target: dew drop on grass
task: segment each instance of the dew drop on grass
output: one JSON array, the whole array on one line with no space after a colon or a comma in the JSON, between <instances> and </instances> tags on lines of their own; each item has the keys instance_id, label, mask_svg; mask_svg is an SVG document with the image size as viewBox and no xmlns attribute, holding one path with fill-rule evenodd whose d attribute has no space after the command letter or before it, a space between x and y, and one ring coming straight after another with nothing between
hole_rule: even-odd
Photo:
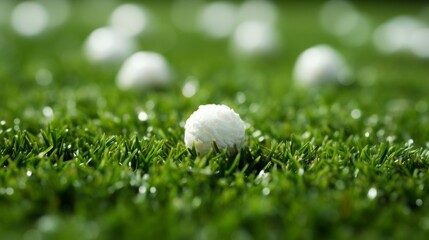
<instances>
[{"instance_id":1,"label":"dew drop on grass","mask_svg":"<svg viewBox=\"0 0 429 240\"><path fill-rule=\"evenodd\" d=\"M148 191L147 190L146 186L141 186L141 188L140 186L138 190L140 194L144 194Z\"/></svg>"},{"instance_id":2,"label":"dew drop on grass","mask_svg":"<svg viewBox=\"0 0 429 240\"><path fill-rule=\"evenodd\" d=\"M143 177L143 181L145 181L145 182L149 180L149 174L144 174Z\"/></svg>"},{"instance_id":3,"label":"dew drop on grass","mask_svg":"<svg viewBox=\"0 0 429 240\"><path fill-rule=\"evenodd\" d=\"M27 170L26 174L29 178L32 174L33 173L29 170Z\"/></svg>"},{"instance_id":4,"label":"dew drop on grass","mask_svg":"<svg viewBox=\"0 0 429 240\"><path fill-rule=\"evenodd\" d=\"M262 191L262 193L265 197L266 196L270 194L270 189L268 187L264 187Z\"/></svg>"},{"instance_id":5,"label":"dew drop on grass","mask_svg":"<svg viewBox=\"0 0 429 240\"><path fill-rule=\"evenodd\" d=\"M423 203L422 199L417 199L415 203L416 203L416 206L420 207L424 204Z\"/></svg>"},{"instance_id":6,"label":"dew drop on grass","mask_svg":"<svg viewBox=\"0 0 429 240\"><path fill-rule=\"evenodd\" d=\"M373 187L371 188L370 188L367 194L367 197L372 200L373 198L374 200L377 196L377 189Z\"/></svg>"},{"instance_id":7,"label":"dew drop on grass","mask_svg":"<svg viewBox=\"0 0 429 240\"><path fill-rule=\"evenodd\" d=\"M242 92L238 92L236 95L236 99L237 103L242 104L244 104L246 101L246 95Z\"/></svg>"},{"instance_id":8,"label":"dew drop on grass","mask_svg":"<svg viewBox=\"0 0 429 240\"><path fill-rule=\"evenodd\" d=\"M49 119L52 119L54 114L54 113L51 107L47 106L45 106L42 111L44 116Z\"/></svg>"},{"instance_id":9,"label":"dew drop on grass","mask_svg":"<svg viewBox=\"0 0 429 240\"><path fill-rule=\"evenodd\" d=\"M360 110L358 109L353 109L351 112L351 117L354 119L359 119L361 116L362 115Z\"/></svg>"},{"instance_id":10,"label":"dew drop on grass","mask_svg":"<svg viewBox=\"0 0 429 240\"><path fill-rule=\"evenodd\" d=\"M255 103L252 103L249 108L250 111L254 113L258 112L260 109L260 108L259 104Z\"/></svg>"},{"instance_id":11,"label":"dew drop on grass","mask_svg":"<svg viewBox=\"0 0 429 240\"><path fill-rule=\"evenodd\" d=\"M156 187L150 187L149 190L151 197L155 197L156 195L157 190Z\"/></svg>"},{"instance_id":12,"label":"dew drop on grass","mask_svg":"<svg viewBox=\"0 0 429 240\"><path fill-rule=\"evenodd\" d=\"M53 76L51 72L48 69L42 68L38 70L35 75L35 79L37 83L38 84L42 86L46 86L48 85L52 82L53 78Z\"/></svg>"},{"instance_id":13,"label":"dew drop on grass","mask_svg":"<svg viewBox=\"0 0 429 240\"><path fill-rule=\"evenodd\" d=\"M182 93L184 97L189 98L193 97L196 93L198 90L198 88L199 84L197 80L193 78L192 78L188 80L187 80L182 89Z\"/></svg>"},{"instance_id":14,"label":"dew drop on grass","mask_svg":"<svg viewBox=\"0 0 429 240\"><path fill-rule=\"evenodd\" d=\"M252 133L252 136L256 138L261 136L262 134L263 133L259 130L256 130L256 131Z\"/></svg>"},{"instance_id":15,"label":"dew drop on grass","mask_svg":"<svg viewBox=\"0 0 429 240\"><path fill-rule=\"evenodd\" d=\"M202 201L201 198L197 197L195 197L192 201L192 206L193 208L197 208L201 205Z\"/></svg>"},{"instance_id":16,"label":"dew drop on grass","mask_svg":"<svg viewBox=\"0 0 429 240\"><path fill-rule=\"evenodd\" d=\"M144 122L148 120L148 114L146 112L142 111L138 113L138 117L139 121L140 121Z\"/></svg>"},{"instance_id":17,"label":"dew drop on grass","mask_svg":"<svg viewBox=\"0 0 429 240\"><path fill-rule=\"evenodd\" d=\"M394 136L389 136L385 139L390 143L393 143L395 141L396 137Z\"/></svg>"}]
</instances>

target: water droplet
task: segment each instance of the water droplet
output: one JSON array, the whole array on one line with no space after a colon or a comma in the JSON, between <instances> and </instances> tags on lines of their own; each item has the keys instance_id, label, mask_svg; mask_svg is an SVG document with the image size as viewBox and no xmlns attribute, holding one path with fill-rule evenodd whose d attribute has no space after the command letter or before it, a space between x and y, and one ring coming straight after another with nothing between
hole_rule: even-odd
<instances>
[{"instance_id":1,"label":"water droplet","mask_svg":"<svg viewBox=\"0 0 429 240\"><path fill-rule=\"evenodd\" d=\"M189 98L193 97L196 93L198 90L199 84L197 80L194 78L192 77L187 80L182 89L182 93L184 97Z\"/></svg>"},{"instance_id":2,"label":"water droplet","mask_svg":"<svg viewBox=\"0 0 429 240\"><path fill-rule=\"evenodd\" d=\"M420 207L424 204L423 203L422 199L417 199L415 203L416 203L416 206Z\"/></svg>"},{"instance_id":3,"label":"water droplet","mask_svg":"<svg viewBox=\"0 0 429 240\"><path fill-rule=\"evenodd\" d=\"M29 178L32 174L33 173L29 170L27 170L26 174Z\"/></svg>"},{"instance_id":4,"label":"water droplet","mask_svg":"<svg viewBox=\"0 0 429 240\"><path fill-rule=\"evenodd\" d=\"M42 111L44 116L49 119L52 119L54 114L53 109L51 107L47 106L45 106Z\"/></svg>"},{"instance_id":5,"label":"water droplet","mask_svg":"<svg viewBox=\"0 0 429 240\"><path fill-rule=\"evenodd\" d=\"M353 109L351 112L351 117L354 119L359 119L361 116L361 111L358 109Z\"/></svg>"},{"instance_id":6,"label":"water droplet","mask_svg":"<svg viewBox=\"0 0 429 240\"><path fill-rule=\"evenodd\" d=\"M375 199L377 196L377 189L373 187L371 188L370 188L367 194L367 197L370 199Z\"/></svg>"},{"instance_id":7,"label":"water droplet","mask_svg":"<svg viewBox=\"0 0 429 240\"><path fill-rule=\"evenodd\" d=\"M256 130L256 131L252 133L252 136L256 138L261 136L262 134L263 133L259 130Z\"/></svg>"},{"instance_id":8,"label":"water droplet","mask_svg":"<svg viewBox=\"0 0 429 240\"><path fill-rule=\"evenodd\" d=\"M149 179L149 174L144 174L142 179L144 180L142 181L148 181Z\"/></svg>"},{"instance_id":9,"label":"water droplet","mask_svg":"<svg viewBox=\"0 0 429 240\"><path fill-rule=\"evenodd\" d=\"M10 187L6 188L5 191L6 195L13 195L14 193L14 189Z\"/></svg>"},{"instance_id":10,"label":"water droplet","mask_svg":"<svg viewBox=\"0 0 429 240\"><path fill-rule=\"evenodd\" d=\"M270 194L270 189L268 187L264 187L262 191L262 193L265 197L266 196Z\"/></svg>"},{"instance_id":11,"label":"water droplet","mask_svg":"<svg viewBox=\"0 0 429 240\"><path fill-rule=\"evenodd\" d=\"M301 177L302 176L304 175L304 169L303 168L299 168L298 173Z\"/></svg>"},{"instance_id":12,"label":"water droplet","mask_svg":"<svg viewBox=\"0 0 429 240\"><path fill-rule=\"evenodd\" d=\"M396 137L394 136L389 136L385 139L390 143L391 143L395 141Z\"/></svg>"},{"instance_id":13,"label":"water droplet","mask_svg":"<svg viewBox=\"0 0 429 240\"><path fill-rule=\"evenodd\" d=\"M142 111L138 113L138 117L139 121L140 121L144 122L148 120L148 114L146 112Z\"/></svg>"},{"instance_id":14,"label":"water droplet","mask_svg":"<svg viewBox=\"0 0 429 240\"><path fill-rule=\"evenodd\" d=\"M140 186L138 190L140 194L144 194L148 191L147 190L146 186L141 186L141 188Z\"/></svg>"},{"instance_id":15,"label":"water droplet","mask_svg":"<svg viewBox=\"0 0 429 240\"><path fill-rule=\"evenodd\" d=\"M246 102L246 95L244 93L240 92L239 91L236 95L236 101L240 104L242 104Z\"/></svg>"},{"instance_id":16,"label":"water droplet","mask_svg":"<svg viewBox=\"0 0 429 240\"><path fill-rule=\"evenodd\" d=\"M192 201L192 207L197 208L201 205L202 201L201 198L197 197L195 197Z\"/></svg>"}]
</instances>

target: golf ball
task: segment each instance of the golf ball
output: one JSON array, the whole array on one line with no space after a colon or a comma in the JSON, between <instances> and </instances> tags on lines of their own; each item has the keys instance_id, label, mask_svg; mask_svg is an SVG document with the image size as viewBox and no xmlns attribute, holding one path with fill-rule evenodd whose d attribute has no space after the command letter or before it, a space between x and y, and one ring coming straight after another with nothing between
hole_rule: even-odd
<instances>
[{"instance_id":1,"label":"golf ball","mask_svg":"<svg viewBox=\"0 0 429 240\"><path fill-rule=\"evenodd\" d=\"M376 49L382 53L387 54L391 54L401 52L408 52L412 44L412 39L414 34L418 31L425 28L425 23L414 17L410 16L398 16L384 23L377 28L374 33L373 38L373 42Z\"/></svg>"},{"instance_id":2,"label":"golf ball","mask_svg":"<svg viewBox=\"0 0 429 240\"><path fill-rule=\"evenodd\" d=\"M135 53L127 59L123 64L118 74L116 79L118 87L125 90L136 88L141 89L156 88L160 88L164 87L170 83L171 77L170 69L167 62L163 56L157 53L153 52L145 51Z\"/></svg>"},{"instance_id":3,"label":"golf ball","mask_svg":"<svg viewBox=\"0 0 429 240\"><path fill-rule=\"evenodd\" d=\"M255 20L251 20L243 22L239 25L235 31L232 39L233 51L240 56L251 57L256 57L269 55L275 52L277 45L277 33L274 28L272 24L267 22Z\"/></svg>"},{"instance_id":4,"label":"golf ball","mask_svg":"<svg viewBox=\"0 0 429 240\"><path fill-rule=\"evenodd\" d=\"M38 2L34 1L27 1L19 3L12 12L11 17L11 23L14 30L18 33L23 36L30 37L35 36L42 33L47 27L50 19L49 18L48 12L44 5Z\"/></svg>"},{"instance_id":5,"label":"golf ball","mask_svg":"<svg viewBox=\"0 0 429 240\"><path fill-rule=\"evenodd\" d=\"M117 31L111 28L107 27L103 27L95 30L90 34L86 40L84 47L85 55L91 62L104 64L111 63L119 63L127 57L133 52L135 48L135 44L132 39L122 35Z\"/></svg>"},{"instance_id":6,"label":"golf ball","mask_svg":"<svg viewBox=\"0 0 429 240\"><path fill-rule=\"evenodd\" d=\"M331 83L335 83L348 84L350 81L350 70L343 57L333 48L327 45L317 45L306 50L300 54L294 68L293 78L297 83L299 85L313 85Z\"/></svg>"},{"instance_id":7,"label":"golf ball","mask_svg":"<svg viewBox=\"0 0 429 240\"><path fill-rule=\"evenodd\" d=\"M222 151L226 149L231 154L235 154L241 147L245 139L245 124L241 119L239 115L226 105L209 104L200 106L187 120L185 124L185 135L184 140L187 147L190 148L194 147L199 155L204 155L211 151L214 143L215 143L219 150Z\"/></svg>"},{"instance_id":8,"label":"golf ball","mask_svg":"<svg viewBox=\"0 0 429 240\"><path fill-rule=\"evenodd\" d=\"M237 17L237 7L232 3L224 1L219 1L210 3L204 6L199 15L198 20L200 26L200 30L208 36L216 39L220 39L225 38L231 35L236 25Z\"/></svg>"},{"instance_id":9,"label":"golf ball","mask_svg":"<svg viewBox=\"0 0 429 240\"><path fill-rule=\"evenodd\" d=\"M125 3L116 8L111 15L109 20L112 27L123 34L127 36L133 37L138 35L144 31L147 27L148 23L148 15L143 7L136 4L129 3Z\"/></svg>"}]
</instances>

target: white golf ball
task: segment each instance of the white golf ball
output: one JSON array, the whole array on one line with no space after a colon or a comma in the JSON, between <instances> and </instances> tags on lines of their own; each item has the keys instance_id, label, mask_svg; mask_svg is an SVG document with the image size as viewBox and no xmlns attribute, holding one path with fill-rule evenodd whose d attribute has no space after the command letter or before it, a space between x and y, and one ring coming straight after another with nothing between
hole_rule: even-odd
<instances>
[{"instance_id":1,"label":"white golf ball","mask_svg":"<svg viewBox=\"0 0 429 240\"><path fill-rule=\"evenodd\" d=\"M117 7L112 13L109 20L110 26L123 34L131 37L136 36L143 32L147 28L148 22L148 15L145 9L140 6L136 4L129 3L125 3Z\"/></svg>"},{"instance_id":2,"label":"white golf ball","mask_svg":"<svg viewBox=\"0 0 429 240\"><path fill-rule=\"evenodd\" d=\"M121 34L117 31L111 28L103 27L104 28L99 28L93 31L86 40L84 47L85 54L89 60L95 63L100 63L104 64L109 63L119 63L127 57L133 52L135 48L135 44L133 40Z\"/></svg>"},{"instance_id":3,"label":"white golf ball","mask_svg":"<svg viewBox=\"0 0 429 240\"><path fill-rule=\"evenodd\" d=\"M14 30L18 33L23 36L30 37L35 36L42 33L47 28L49 21L49 15L47 10L44 5L43 5L38 2L34 1L27 1L20 3L16 6L12 12L11 17L11 23Z\"/></svg>"},{"instance_id":4,"label":"white golf ball","mask_svg":"<svg viewBox=\"0 0 429 240\"><path fill-rule=\"evenodd\" d=\"M368 40L370 36L371 30L370 22L367 17L361 13L355 8L353 4L348 1L338 0L330 0L325 3L322 7L319 15L320 21L319 21L324 29L330 33L336 36L344 43L351 46L359 46L365 44Z\"/></svg>"},{"instance_id":5,"label":"white golf ball","mask_svg":"<svg viewBox=\"0 0 429 240\"><path fill-rule=\"evenodd\" d=\"M136 88L140 89L157 88L165 87L171 80L171 75L169 66L167 62L163 56L157 53L153 52L145 51L134 53L134 54L127 59L123 64L118 74L116 79L118 87L125 90Z\"/></svg>"},{"instance_id":6,"label":"white golf ball","mask_svg":"<svg viewBox=\"0 0 429 240\"><path fill-rule=\"evenodd\" d=\"M410 49L410 44L412 44L412 38L415 32L425 28L425 24L421 21L416 18L409 16L398 16L384 23L377 28L374 33L373 38L373 42L376 49L383 53L387 54L391 54L399 52L408 52Z\"/></svg>"},{"instance_id":7,"label":"white golf ball","mask_svg":"<svg viewBox=\"0 0 429 240\"><path fill-rule=\"evenodd\" d=\"M337 83L346 84L350 83L350 70L343 57L333 48L327 45L317 45L306 50L300 54L294 68L293 77L298 85L313 85L331 83Z\"/></svg>"},{"instance_id":8,"label":"white golf ball","mask_svg":"<svg viewBox=\"0 0 429 240\"><path fill-rule=\"evenodd\" d=\"M267 22L255 20L250 20L242 23L238 26L234 33L232 41L232 49L236 54L247 57L256 57L269 55L275 52L275 50L277 47L277 33L274 28L272 24Z\"/></svg>"},{"instance_id":9,"label":"white golf ball","mask_svg":"<svg viewBox=\"0 0 429 240\"><path fill-rule=\"evenodd\" d=\"M198 20L200 26L200 30L208 36L216 39L220 39L228 37L234 30L237 20L237 7L232 3L224 1L219 1L215 2L212 2L203 7L199 15Z\"/></svg>"},{"instance_id":10,"label":"white golf ball","mask_svg":"<svg viewBox=\"0 0 429 240\"><path fill-rule=\"evenodd\" d=\"M185 124L185 135L184 140L187 147L190 148L194 147L199 155L204 155L211 151L212 149L214 142L220 151L226 150L231 154L233 154L240 150L245 139L245 123L241 120L240 116L229 107L224 105L209 104L207 105L203 105L188 118Z\"/></svg>"},{"instance_id":11,"label":"white golf ball","mask_svg":"<svg viewBox=\"0 0 429 240\"><path fill-rule=\"evenodd\" d=\"M238 13L238 17L240 22L252 20L264 21L265 22L272 23L276 22L278 16L278 12L277 7L272 1L260 0L254 0L250 1L245 1L239 6Z\"/></svg>"}]
</instances>

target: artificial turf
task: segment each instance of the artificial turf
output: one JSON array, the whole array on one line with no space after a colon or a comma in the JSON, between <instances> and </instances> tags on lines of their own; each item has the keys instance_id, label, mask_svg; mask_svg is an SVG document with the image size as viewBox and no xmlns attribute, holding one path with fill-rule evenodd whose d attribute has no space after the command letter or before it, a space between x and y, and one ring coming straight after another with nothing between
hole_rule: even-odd
<instances>
[{"instance_id":1,"label":"artificial turf","mask_svg":"<svg viewBox=\"0 0 429 240\"><path fill-rule=\"evenodd\" d=\"M428 177L429 157L428 72L429 62L406 54L380 55L370 43L360 47L349 47L322 30L318 21L319 3L277 3L280 15L277 25L283 43L275 56L253 60L231 57L228 40L212 40L198 33L180 32L171 24L169 2L144 2L155 20L151 31L139 39L139 49L161 52L168 60L175 74L174 83L164 91L119 91L114 80L118 67L90 64L81 51L84 38L95 28L105 25L109 14L115 6L115 1L77 1L72 3L72 16L62 27L50 30L42 36L29 39L18 37L3 19L0 27L0 239L11 239L282 239L286 238L309 239L392 239L423 239L429 234ZM246 143L239 155L231 159L223 152L201 157L183 144L184 121L200 104L222 103L234 108L248 125ZM295 87L291 79L293 64L299 53L307 48L320 43L330 44L342 52L354 70L355 82L349 86ZM369 2L356 4L369 18L374 27L397 14L419 15L424 4L378 4ZM182 87L190 78L198 81L199 89L192 98L182 96ZM52 72L52 82L47 85L35 81L35 75L42 67ZM140 112L147 113L148 119L138 119Z\"/></svg>"}]
</instances>

